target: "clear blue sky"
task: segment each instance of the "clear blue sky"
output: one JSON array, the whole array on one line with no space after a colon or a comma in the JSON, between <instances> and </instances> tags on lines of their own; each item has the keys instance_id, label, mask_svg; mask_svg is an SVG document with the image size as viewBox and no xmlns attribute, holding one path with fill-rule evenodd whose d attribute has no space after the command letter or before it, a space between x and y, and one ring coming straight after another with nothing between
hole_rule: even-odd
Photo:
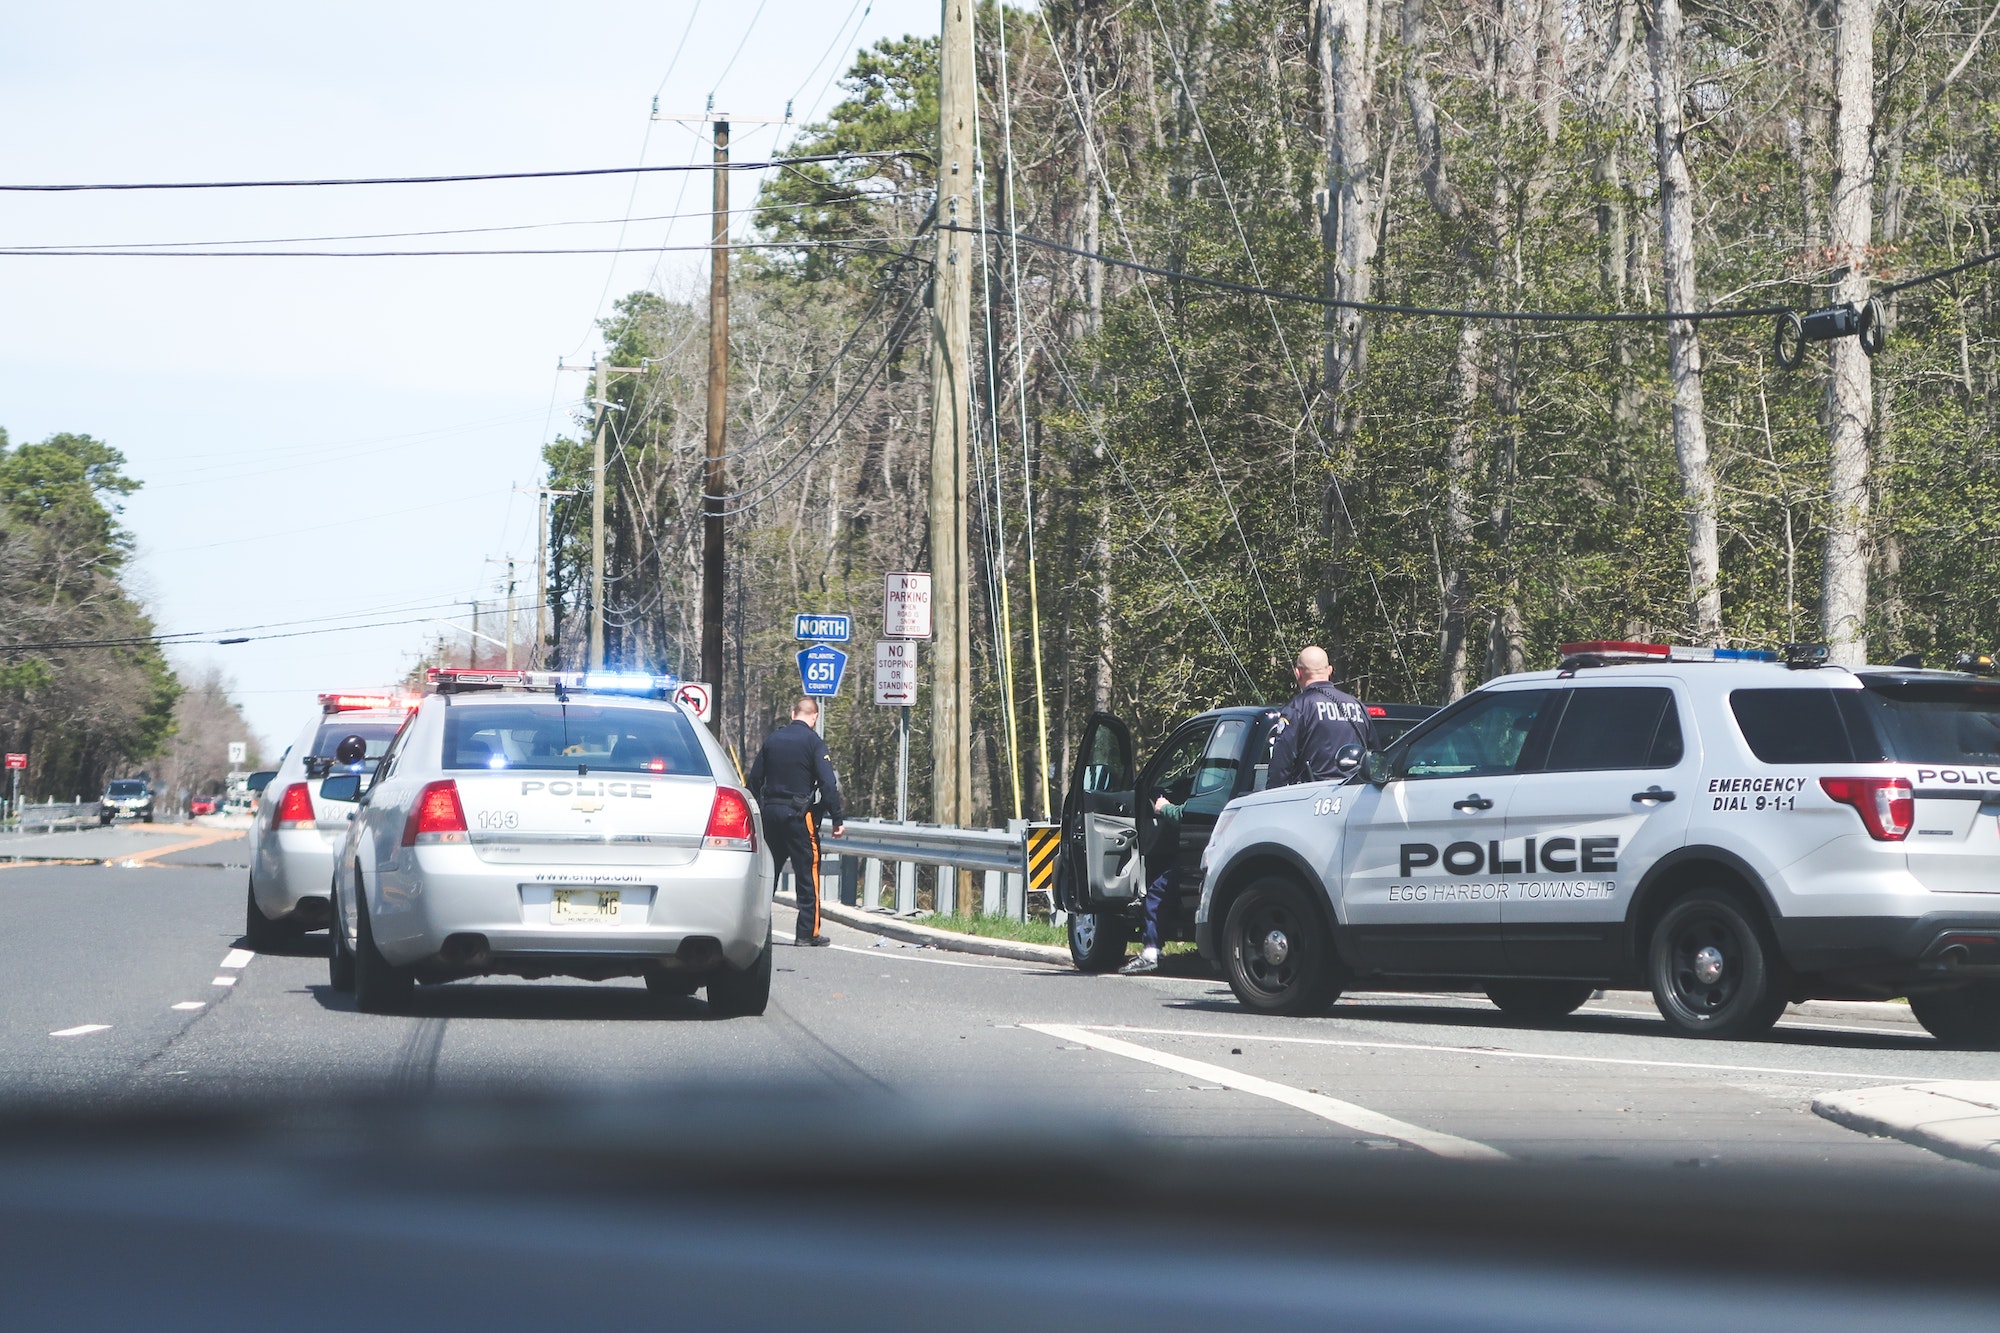
<instances>
[{"instance_id":1,"label":"clear blue sky","mask_svg":"<svg viewBox=\"0 0 2000 1333\"><path fill-rule=\"evenodd\" d=\"M494 591L495 557L517 556L532 583L533 499L510 493L537 480L539 447L578 410L587 375L556 373L558 359L587 364L597 344L594 321L618 295L650 283L679 293L706 271L699 255L337 260L333 259L0 258L0 422L18 443L62 430L92 433L124 451L145 487L126 507L139 552L135 582L163 630L206 630L357 613L363 621L454 614L445 604ZM307 6L223 3L10 6L0 20L0 179L12 183L370 176L689 162L706 149L687 128L649 120L654 95L666 113L718 108L744 116L823 113L855 49L886 36L937 31L939 0L721 0L552 5L489 2ZM195 241L609 220L609 224L435 240L441 245L612 245L624 220L705 209L706 176L666 174L573 181L322 190L0 196L0 245ZM220 661L234 676L257 731L280 747L301 727L316 692L396 679L436 626L414 625L179 652L179 662ZM705 219L631 222L627 244L695 244L707 238ZM737 134L738 156L770 152L778 133ZM755 185L739 175L736 202L748 202Z\"/></svg>"}]
</instances>

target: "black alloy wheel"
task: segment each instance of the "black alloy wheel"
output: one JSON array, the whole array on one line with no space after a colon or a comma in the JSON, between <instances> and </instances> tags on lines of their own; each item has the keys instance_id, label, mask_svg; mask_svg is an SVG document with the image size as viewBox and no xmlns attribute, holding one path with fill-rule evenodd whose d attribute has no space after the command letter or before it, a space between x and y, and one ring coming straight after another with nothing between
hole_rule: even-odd
<instances>
[{"instance_id":1,"label":"black alloy wheel","mask_svg":"<svg viewBox=\"0 0 2000 1333\"><path fill-rule=\"evenodd\" d=\"M1337 954L1333 940L1305 889L1291 880L1272 875L1255 881L1235 897L1226 913L1221 940L1224 969L1231 989L1241 1003L1255 1012L1306 1017L1322 1013L1338 999L1348 974Z\"/></svg>"},{"instance_id":2,"label":"black alloy wheel","mask_svg":"<svg viewBox=\"0 0 2000 1333\"><path fill-rule=\"evenodd\" d=\"M1648 950L1648 977L1658 1009L1671 1029L1683 1036L1723 1039L1754 1036L1769 1030L1786 1008L1788 978L1759 921L1736 899L1715 889L1691 890L1667 909L1652 933Z\"/></svg>"},{"instance_id":3,"label":"black alloy wheel","mask_svg":"<svg viewBox=\"0 0 2000 1333\"><path fill-rule=\"evenodd\" d=\"M409 1006L414 990L414 977L410 970L392 965L381 955L374 942L365 894L357 880L357 936L354 956L355 992L357 1007L366 1013L391 1014L403 1012Z\"/></svg>"},{"instance_id":4,"label":"black alloy wheel","mask_svg":"<svg viewBox=\"0 0 2000 1333\"><path fill-rule=\"evenodd\" d=\"M1941 1043L1958 1049L1991 1051L2000 1048L2000 982L1976 981L1946 990L1913 993L1908 998L1912 1014Z\"/></svg>"},{"instance_id":5,"label":"black alloy wheel","mask_svg":"<svg viewBox=\"0 0 2000 1333\"><path fill-rule=\"evenodd\" d=\"M1073 962L1079 971L1086 973L1102 973L1115 970L1123 963L1131 935L1129 920L1119 914L1106 912L1094 913L1073 913L1068 914L1066 925L1067 939Z\"/></svg>"},{"instance_id":6,"label":"black alloy wheel","mask_svg":"<svg viewBox=\"0 0 2000 1333\"><path fill-rule=\"evenodd\" d=\"M1558 980L1526 979L1501 979L1487 982L1485 992L1490 1001L1509 1017L1531 1022L1555 1021L1572 1013L1590 998L1597 988L1593 983Z\"/></svg>"}]
</instances>

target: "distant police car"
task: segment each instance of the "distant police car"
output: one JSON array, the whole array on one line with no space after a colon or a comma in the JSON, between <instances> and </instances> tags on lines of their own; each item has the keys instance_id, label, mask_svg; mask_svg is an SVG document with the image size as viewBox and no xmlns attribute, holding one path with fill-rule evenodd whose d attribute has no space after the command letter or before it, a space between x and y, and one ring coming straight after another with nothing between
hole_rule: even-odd
<instances>
[{"instance_id":1,"label":"distant police car","mask_svg":"<svg viewBox=\"0 0 2000 1333\"><path fill-rule=\"evenodd\" d=\"M687 708L669 699L674 681L645 675L462 670L433 672L433 686L371 776L340 779L343 795L365 788L334 867L330 973L335 989L353 989L364 1011L396 1011L414 984L489 974L597 979L639 975L659 995L687 995L704 986L711 1011L732 1015L764 1012L772 975L770 886L756 805L733 781L732 761Z\"/></svg>"},{"instance_id":2,"label":"distant police car","mask_svg":"<svg viewBox=\"0 0 2000 1333\"><path fill-rule=\"evenodd\" d=\"M334 849L346 835L354 801L331 798L322 788L332 773L361 774L383 755L417 700L391 691L350 691L319 695L321 712L301 733L266 784L249 834L250 865L244 938L252 949L277 949L306 931L323 927L329 922L327 888L331 877ZM342 739L359 737L359 752L343 760L335 753Z\"/></svg>"},{"instance_id":3,"label":"distant police car","mask_svg":"<svg viewBox=\"0 0 2000 1333\"><path fill-rule=\"evenodd\" d=\"M1244 797L1222 812L1209 842L1196 938L1247 1007L1271 1013L1320 1013L1357 980L1416 989L1481 987L1502 1010L1535 1019L1570 1013L1598 987L1648 987L1670 1028L1689 1036L1742 1037L1768 1029L1790 1000L1906 997L1925 1028L1950 1043L1994 1047L2000 1032L2000 683L1972 672L1823 666L1824 649L1770 653L1600 642L1567 645L1558 670L1500 678L1461 700L1367 760L1352 781L1310 784Z\"/></svg>"}]
</instances>

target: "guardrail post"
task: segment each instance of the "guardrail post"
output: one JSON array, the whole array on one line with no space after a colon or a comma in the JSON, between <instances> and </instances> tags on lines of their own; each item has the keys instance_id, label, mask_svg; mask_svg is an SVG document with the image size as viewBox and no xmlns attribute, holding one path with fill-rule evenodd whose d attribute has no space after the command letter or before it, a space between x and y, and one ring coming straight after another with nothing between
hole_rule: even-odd
<instances>
[{"instance_id":1,"label":"guardrail post","mask_svg":"<svg viewBox=\"0 0 2000 1333\"><path fill-rule=\"evenodd\" d=\"M917 906L917 866L915 862L905 861L897 863L896 880L897 887L896 910L898 915L907 916L915 913Z\"/></svg>"},{"instance_id":2,"label":"guardrail post","mask_svg":"<svg viewBox=\"0 0 2000 1333\"><path fill-rule=\"evenodd\" d=\"M864 910L872 910L879 904L882 879L882 863L879 859L870 857L864 861L863 891L863 900L861 904Z\"/></svg>"},{"instance_id":3,"label":"guardrail post","mask_svg":"<svg viewBox=\"0 0 2000 1333\"><path fill-rule=\"evenodd\" d=\"M984 873L984 878L981 908L982 914L992 916L1004 913L1004 872L989 870Z\"/></svg>"},{"instance_id":4,"label":"guardrail post","mask_svg":"<svg viewBox=\"0 0 2000 1333\"><path fill-rule=\"evenodd\" d=\"M1022 922L1027 920L1025 882L1023 875L1012 873L1005 875L1002 913L1014 919ZM1010 819L1007 824L1008 833L1024 839L1027 821L1023 819Z\"/></svg>"}]
</instances>

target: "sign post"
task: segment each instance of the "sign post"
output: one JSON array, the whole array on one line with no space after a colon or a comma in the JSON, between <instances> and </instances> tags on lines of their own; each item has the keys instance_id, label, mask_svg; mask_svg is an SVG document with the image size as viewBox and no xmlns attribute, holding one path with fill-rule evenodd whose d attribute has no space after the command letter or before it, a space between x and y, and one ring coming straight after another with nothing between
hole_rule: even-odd
<instances>
[{"instance_id":1,"label":"sign post","mask_svg":"<svg viewBox=\"0 0 2000 1333\"><path fill-rule=\"evenodd\" d=\"M5 765L11 778L11 796L8 808L9 816L18 823L19 789L20 774L27 767L28 755L23 752L8 752L5 756Z\"/></svg>"},{"instance_id":2,"label":"sign post","mask_svg":"<svg viewBox=\"0 0 2000 1333\"><path fill-rule=\"evenodd\" d=\"M894 706L899 709L898 730L897 820L902 823L908 816L909 719L911 706L915 703L917 688L917 644L909 640L883 640L876 643L874 702L879 706Z\"/></svg>"}]
</instances>

